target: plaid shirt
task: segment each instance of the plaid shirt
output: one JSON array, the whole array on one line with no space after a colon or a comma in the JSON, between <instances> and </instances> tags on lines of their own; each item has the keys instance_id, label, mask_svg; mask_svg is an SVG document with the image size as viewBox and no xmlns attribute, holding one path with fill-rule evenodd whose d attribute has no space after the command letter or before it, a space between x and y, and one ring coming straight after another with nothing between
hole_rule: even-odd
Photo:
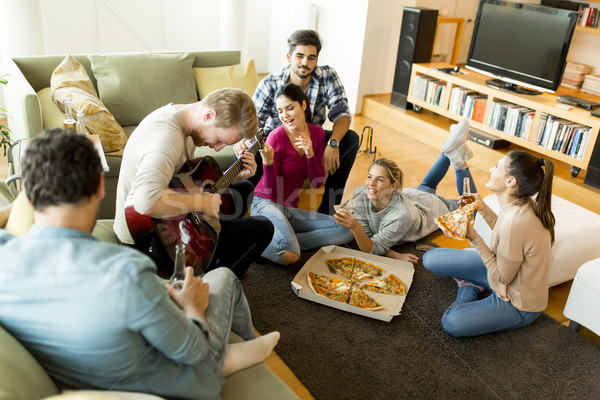
<instances>
[{"instance_id":1,"label":"plaid shirt","mask_svg":"<svg viewBox=\"0 0 600 400\"><path fill-rule=\"evenodd\" d=\"M328 117L330 121L334 122L341 117L351 118L348 102L343 86L336 71L328 66L315 67L306 94L310 103L313 124L322 126ZM279 87L289 82L291 65L288 66L277 72L268 75L260 82L253 96L253 100L257 110L259 129L263 127L266 134L281 125L275 105L275 95ZM330 109L326 118L326 108Z\"/></svg>"}]
</instances>

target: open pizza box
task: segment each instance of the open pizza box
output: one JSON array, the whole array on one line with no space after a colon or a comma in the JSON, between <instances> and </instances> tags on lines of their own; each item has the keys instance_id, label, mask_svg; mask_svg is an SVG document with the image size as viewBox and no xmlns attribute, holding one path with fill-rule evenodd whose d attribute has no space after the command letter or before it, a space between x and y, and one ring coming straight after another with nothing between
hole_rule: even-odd
<instances>
[{"instance_id":1,"label":"open pizza box","mask_svg":"<svg viewBox=\"0 0 600 400\"><path fill-rule=\"evenodd\" d=\"M309 259L291 282L292 289L297 296L309 300L335 308L368 317L388 322L395 316L399 315L413 280L414 267L411 263L371 254L338 246L328 246L322 248ZM383 278L392 273L402 280L405 286L406 292L405 296L384 294L368 291L369 295L385 308L376 311L368 310L330 299L315 293L310 287L307 280L308 272L339 278L340 276L332 272L326 264L328 258L353 257L373 264L384 269L383 275L369 279L365 279L364 283Z\"/></svg>"}]
</instances>

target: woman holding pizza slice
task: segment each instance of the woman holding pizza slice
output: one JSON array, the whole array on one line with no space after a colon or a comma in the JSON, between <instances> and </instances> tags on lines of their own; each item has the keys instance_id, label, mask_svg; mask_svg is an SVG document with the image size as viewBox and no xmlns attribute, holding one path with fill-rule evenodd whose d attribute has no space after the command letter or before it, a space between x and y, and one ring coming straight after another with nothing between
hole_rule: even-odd
<instances>
[{"instance_id":1,"label":"woman holding pizza slice","mask_svg":"<svg viewBox=\"0 0 600 400\"><path fill-rule=\"evenodd\" d=\"M348 229L337 224L331 216L298 208L298 195L303 186L307 177L312 187L319 188L325 180L325 172L322 161L325 148L325 132L320 126L311 124L311 113L307 97L299 86L291 83L280 87L275 95L276 110L283 124L269 134L261 154L263 161L264 172L255 189L255 194L251 208L251 214L265 216L274 224L275 232L271 241L261 256L280 264L288 264L298 261L301 250L316 248L328 245L348 243L353 237Z\"/></svg>"},{"instance_id":2,"label":"woman holding pizza slice","mask_svg":"<svg viewBox=\"0 0 600 400\"><path fill-rule=\"evenodd\" d=\"M468 136L468 122L465 118L457 124L451 126L449 139L442 146L442 154L428 172L419 186L415 188L403 188L403 173L394 161L384 158L377 159L370 167L365 185L355 189L352 210L342 207L334 216L337 223L350 229L360 249L371 254L382 255L411 262L417 262L418 258L411 254L398 253L390 248L396 245L419 240L438 229L434 221L438 217L459 208L457 201L446 199L436 194L437 187L446 174L451 164L455 171L458 194L462 195L464 178L468 176L472 180L471 174L466 162L472 155L466 144ZM472 184L472 192L477 191Z\"/></svg>"},{"instance_id":3,"label":"woman holding pizza slice","mask_svg":"<svg viewBox=\"0 0 600 400\"><path fill-rule=\"evenodd\" d=\"M423 255L423 265L436 274L455 278L459 286L456 301L447 309L442 318L443 329L453 336L474 336L524 327L533 322L547 306L548 294L548 277L555 220L551 208L551 195L553 172L553 165L551 161L522 152L509 152L491 171L491 177L485 186L496 194L501 207L498 216L481 201L477 209L492 229L490 248L469 223L466 236L475 250L433 249ZM481 298L484 288L493 291L488 297Z\"/></svg>"}]
</instances>

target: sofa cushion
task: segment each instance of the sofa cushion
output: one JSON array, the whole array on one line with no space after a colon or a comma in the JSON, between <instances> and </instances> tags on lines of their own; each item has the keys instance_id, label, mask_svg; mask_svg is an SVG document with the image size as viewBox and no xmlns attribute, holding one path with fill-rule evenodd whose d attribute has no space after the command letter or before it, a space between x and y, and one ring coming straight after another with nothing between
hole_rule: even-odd
<instances>
[{"instance_id":1,"label":"sofa cushion","mask_svg":"<svg viewBox=\"0 0 600 400\"><path fill-rule=\"evenodd\" d=\"M58 389L51 379L29 352L9 333L0 325L0 400L27 399L39 399L54 395L58 393Z\"/></svg>"},{"instance_id":2,"label":"sofa cushion","mask_svg":"<svg viewBox=\"0 0 600 400\"><path fill-rule=\"evenodd\" d=\"M203 99L206 95L215 90L227 87L238 88L242 90L252 97L259 82L258 77L253 59L249 59L245 64L207 68L193 68L199 98Z\"/></svg>"},{"instance_id":3,"label":"sofa cushion","mask_svg":"<svg viewBox=\"0 0 600 400\"><path fill-rule=\"evenodd\" d=\"M22 236L26 234L34 221L33 207L29 202L24 192L20 192L14 202L7 222L5 227L6 231L16 236Z\"/></svg>"},{"instance_id":4,"label":"sofa cushion","mask_svg":"<svg viewBox=\"0 0 600 400\"><path fill-rule=\"evenodd\" d=\"M121 125L137 125L149 113L169 103L183 104L197 102L197 97L192 66L196 55L188 53L173 54L161 53L144 53L129 54L88 55L97 82L100 98L106 105Z\"/></svg>"},{"instance_id":5,"label":"sofa cushion","mask_svg":"<svg viewBox=\"0 0 600 400\"><path fill-rule=\"evenodd\" d=\"M74 113L80 109L85 115L86 128L90 133L99 135L105 152L119 151L123 149L127 139L123 130L99 98L93 85L83 66L71 56L67 56L54 71L51 78L51 98L64 112L64 102L66 98L70 98Z\"/></svg>"},{"instance_id":6,"label":"sofa cushion","mask_svg":"<svg viewBox=\"0 0 600 400\"><path fill-rule=\"evenodd\" d=\"M42 121L43 129L50 129L63 127L64 113L57 104L52 101L51 94L51 88L47 87L37 92L40 103L42 114Z\"/></svg>"}]
</instances>

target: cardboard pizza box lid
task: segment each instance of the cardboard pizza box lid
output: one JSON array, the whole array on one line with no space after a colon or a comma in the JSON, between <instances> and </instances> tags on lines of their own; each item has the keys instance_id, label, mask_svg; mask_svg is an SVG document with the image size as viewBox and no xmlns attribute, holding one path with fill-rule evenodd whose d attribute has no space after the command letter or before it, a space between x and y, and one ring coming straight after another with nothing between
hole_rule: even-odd
<instances>
[{"instance_id":1,"label":"cardboard pizza box lid","mask_svg":"<svg viewBox=\"0 0 600 400\"><path fill-rule=\"evenodd\" d=\"M360 251L338 246L326 246L317 251L304 265L291 282L293 292L299 297L348 312L388 322L395 316L399 315L413 280L414 270L413 264L408 262L371 254ZM331 272L326 263L327 258L353 257L373 264L384 269L383 275L361 281L361 284L384 278L391 273L395 275L403 281L406 290L405 296L383 294L369 291L366 293L385 308L375 311L367 310L321 296L313 292L308 283L307 278L309 270L314 273L339 278L343 278L339 275Z\"/></svg>"}]
</instances>

